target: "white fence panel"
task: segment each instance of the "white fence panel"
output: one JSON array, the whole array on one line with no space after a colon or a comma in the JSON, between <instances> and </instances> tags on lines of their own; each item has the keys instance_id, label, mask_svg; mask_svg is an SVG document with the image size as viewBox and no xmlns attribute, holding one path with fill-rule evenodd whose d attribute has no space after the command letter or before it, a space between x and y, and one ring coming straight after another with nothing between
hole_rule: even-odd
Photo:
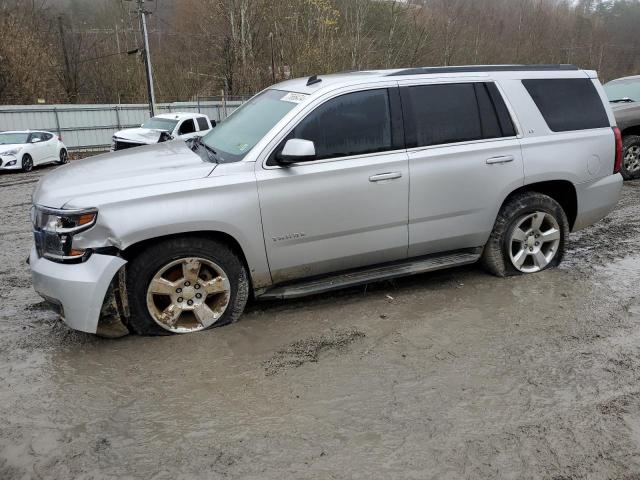
<instances>
[{"instance_id":1,"label":"white fence panel","mask_svg":"<svg viewBox=\"0 0 640 480\"><path fill-rule=\"evenodd\" d=\"M21 130L46 130L60 135L70 150L85 150L108 149L114 132L126 128L138 127L150 117L147 104L97 104L95 105L38 105L0 106L0 131ZM219 121L243 103L244 99L223 101L217 100L169 103L156 105L158 113L185 112L203 113L209 116L212 120Z\"/></svg>"}]
</instances>

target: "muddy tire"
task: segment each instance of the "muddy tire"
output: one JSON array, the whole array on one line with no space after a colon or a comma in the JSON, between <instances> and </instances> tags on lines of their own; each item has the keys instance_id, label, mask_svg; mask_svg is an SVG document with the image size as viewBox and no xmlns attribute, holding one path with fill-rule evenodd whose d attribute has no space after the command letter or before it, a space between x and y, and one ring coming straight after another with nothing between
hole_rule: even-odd
<instances>
[{"instance_id":1,"label":"muddy tire","mask_svg":"<svg viewBox=\"0 0 640 480\"><path fill-rule=\"evenodd\" d=\"M28 154L24 154L21 161L21 168L23 172L28 172L32 170L33 168L33 162L32 157Z\"/></svg>"},{"instance_id":2,"label":"muddy tire","mask_svg":"<svg viewBox=\"0 0 640 480\"><path fill-rule=\"evenodd\" d=\"M484 269L499 277L529 273L533 273L557 266L562 260L564 253L566 240L569 234L569 225L566 214L558 202L546 195L536 192L523 192L508 199L500 210L490 237L484 249L480 262Z\"/></svg>"},{"instance_id":3,"label":"muddy tire","mask_svg":"<svg viewBox=\"0 0 640 480\"><path fill-rule=\"evenodd\" d=\"M624 136L623 143L623 155L621 169L621 173L625 181L640 178L640 136L634 135Z\"/></svg>"},{"instance_id":4,"label":"muddy tire","mask_svg":"<svg viewBox=\"0 0 640 480\"><path fill-rule=\"evenodd\" d=\"M249 293L249 281L245 265L235 252L224 243L206 238L193 236L168 239L150 246L130 261L127 270L127 291L130 310L130 328L140 335L165 335L175 333L188 333L229 324L239 319L245 307Z\"/></svg>"}]
</instances>

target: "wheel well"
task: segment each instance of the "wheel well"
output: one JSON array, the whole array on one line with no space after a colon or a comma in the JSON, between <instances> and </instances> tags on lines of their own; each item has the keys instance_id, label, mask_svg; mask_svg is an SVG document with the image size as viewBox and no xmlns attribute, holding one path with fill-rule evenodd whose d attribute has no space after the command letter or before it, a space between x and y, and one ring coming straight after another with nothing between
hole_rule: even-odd
<instances>
[{"instance_id":1,"label":"wheel well","mask_svg":"<svg viewBox=\"0 0 640 480\"><path fill-rule=\"evenodd\" d=\"M625 128L622 132L621 131L622 136L636 135L640 135L640 125L636 125Z\"/></svg>"},{"instance_id":2,"label":"wheel well","mask_svg":"<svg viewBox=\"0 0 640 480\"><path fill-rule=\"evenodd\" d=\"M514 195L520 193L530 191L541 193L547 195L557 201L563 209L569 222L570 229L573 229L577 214L577 195L575 187L571 182L562 180L555 180L536 183L525 185L514 191L508 197L505 202Z\"/></svg>"},{"instance_id":3,"label":"wheel well","mask_svg":"<svg viewBox=\"0 0 640 480\"><path fill-rule=\"evenodd\" d=\"M187 232L146 239L132 245L122 251L122 255L127 261L135 257L150 245L172 238L187 237L197 237L211 239L226 244L238 257L243 263L247 271L250 283L251 283L251 278L249 266L243 251L240 245L235 238L228 234L222 232L212 231L197 231L193 232Z\"/></svg>"}]
</instances>

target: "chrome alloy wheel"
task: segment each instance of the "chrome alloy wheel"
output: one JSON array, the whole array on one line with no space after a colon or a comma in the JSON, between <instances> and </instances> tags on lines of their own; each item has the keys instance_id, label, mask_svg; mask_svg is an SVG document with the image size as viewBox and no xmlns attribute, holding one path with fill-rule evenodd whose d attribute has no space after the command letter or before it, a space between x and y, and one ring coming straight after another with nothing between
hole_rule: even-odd
<instances>
[{"instance_id":1,"label":"chrome alloy wheel","mask_svg":"<svg viewBox=\"0 0 640 480\"><path fill-rule=\"evenodd\" d=\"M624 157L624 163L626 171L630 173L637 173L640 169L640 145L632 145L626 149Z\"/></svg>"},{"instance_id":2,"label":"chrome alloy wheel","mask_svg":"<svg viewBox=\"0 0 640 480\"><path fill-rule=\"evenodd\" d=\"M231 295L229 279L223 269L212 261L202 258L191 257L179 259L168 264L158 271L152 279L147 290L147 306L152 319L161 327L174 333L188 333L206 329L220 319L228 307Z\"/></svg>"},{"instance_id":3,"label":"chrome alloy wheel","mask_svg":"<svg viewBox=\"0 0 640 480\"><path fill-rule=\"evenodd\" d=\"M509 240L509 250L511 262L517 270L526 273L532 273L540 271L552 261L558 252L561 238L560 228L555 218L549 213L539 211L524 216L518 220Z\"/></svg>"}]
</instances>

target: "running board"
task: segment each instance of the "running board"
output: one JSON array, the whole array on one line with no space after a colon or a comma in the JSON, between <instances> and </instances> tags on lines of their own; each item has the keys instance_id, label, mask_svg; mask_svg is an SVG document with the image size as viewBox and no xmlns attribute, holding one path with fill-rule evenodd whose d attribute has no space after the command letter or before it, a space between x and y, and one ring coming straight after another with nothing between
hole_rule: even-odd
<instances>
[{"instance_id":1,"label":"running board","mask_svg":"<svg viewBox=\"0 0 640 480\"><path fill-rule=\"evenodd\" d=\"M369 283L438 270L456 266L471 264L479 260L481 253L481 249L472 249L445 254L428 256L385 265L356 270L326 277L303 280L293 283L272 288L259 295L258 299L291 299Z\"/></svg>"}]
</instances>

